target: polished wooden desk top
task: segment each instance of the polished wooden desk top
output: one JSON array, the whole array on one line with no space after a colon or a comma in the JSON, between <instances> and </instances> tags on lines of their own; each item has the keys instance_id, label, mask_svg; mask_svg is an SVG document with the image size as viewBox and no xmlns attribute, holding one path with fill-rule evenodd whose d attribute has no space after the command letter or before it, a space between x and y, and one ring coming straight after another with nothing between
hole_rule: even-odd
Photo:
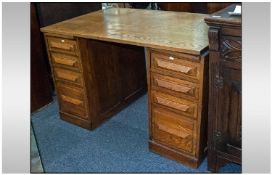
<instances>
[{"instance_id":1,"label":"polished wooden desk top","mask_svg":"<svg viewBox=\"0 0 272 175\"><path fill-rule=\"evenodd\" d=\"M47 33L52 33L85 38L90 39L94 39L141 46L186 53L195 55L199 55L208 48L208 26L205 24L204 19L208 15L203 14L176 12L149 10L144 10L124 8L110 8L110 9L93 12L52 25L42 28L41 31Z\"/></svg>"}]
</instances>

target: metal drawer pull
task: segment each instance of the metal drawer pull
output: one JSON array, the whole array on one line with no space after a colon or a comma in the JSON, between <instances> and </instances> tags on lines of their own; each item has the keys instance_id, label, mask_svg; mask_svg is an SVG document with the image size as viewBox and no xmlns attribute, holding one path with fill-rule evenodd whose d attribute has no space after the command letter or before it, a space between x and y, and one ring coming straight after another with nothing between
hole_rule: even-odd
<instances>
[{"instance_id":1,"label":"metal drawer pull","mask_svg":"<svg viewBox=\"0 0 272 175\"><path fill-rule=\"evenodd\" d=\"M174 57L170 56L169 57L170 60L174 60Z\"/></svg>"}]
</instances>

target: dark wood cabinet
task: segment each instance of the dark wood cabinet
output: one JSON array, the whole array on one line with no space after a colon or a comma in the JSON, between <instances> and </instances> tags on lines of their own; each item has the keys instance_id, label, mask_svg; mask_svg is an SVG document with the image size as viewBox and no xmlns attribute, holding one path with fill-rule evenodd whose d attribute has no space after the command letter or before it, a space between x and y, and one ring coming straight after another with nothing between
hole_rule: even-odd
<instances>
[{"instance_id":1,"label":"dark wood cabinet","mask_svg":"<svg viewBox=\"0 0 272 175\"><path fill-rule=\"evenodd\" d=\"M232 4L234 3L232 2L209 2L204 4L206 4L206 9L208 14L214 13L231 5Z\"/></svg>"},{"instance_id":2,"label":"dark wood cabinet","mask_svg":"<svg viewBox=\"0 0 272 175\"><path fill-rule=\"evenodd\" d=\"M31 112L33 112L37 110L51 102L53 100L52 96L53 92L52 86L50 83L50 74L47 69L46 66L46 52L43 50L45 49L42 44L42 37L41 33L39 29L40 28L37 13L36 7L32 2L31 7Z\"/></svg>"},{"instance_id":3,"label":"dark wood cabinet","mask_svg":"<svg viewBox=\"0 0 272 175\"><path fill-rule=\"evenodd\" d=\"M241 164L241 102L242 96L241 85L241 50L242 46L241 35L241 16L231 16L227 13L234 10L235 5L232 5L216 13L205 19L206 23L210 26L209 31L209 47L210 51L209 74L209 106L208 129L208 169L215 172L224 164L230 162Z\"/></svg>"},{"instance_id":4,"label":"dark wood cabinet","mask_svg":"<svg viewBox=\"0 0 272 175\"><path fill-rule=\"evenodd\" d=\"M201 13L210 14L218 11L234 3L232 2L223 2L225 3L217 2L178 2L174 2L176 3L170 2L165 2L161 3L158 3L158 5L161 10L172 11L186 12L197 13Z\"/></svg>"},{"instance_id":5,"label":"dark wood cabinet","mask_svg":"<svg viewBox=\"0 0 272 175\"><path fill-rule=\"evenodd\" d=\"M41 27L43 27L72 18L78 16L94 11L96 11L102 9L102 5L101 3L93 2L53 2L55 3L49 2L40 2L35 4L37 7L38 11L38 15Z\"/></svg>"}]
</instances>

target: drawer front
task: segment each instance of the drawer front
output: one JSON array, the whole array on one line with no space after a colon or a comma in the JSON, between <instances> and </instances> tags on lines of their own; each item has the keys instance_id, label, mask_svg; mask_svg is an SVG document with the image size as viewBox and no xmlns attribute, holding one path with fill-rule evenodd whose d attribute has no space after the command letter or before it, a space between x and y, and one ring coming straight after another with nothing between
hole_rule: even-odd
<instances>
[{"instance_id":1,"label":"drawer front","mask_svg":"<svg viewBox=\"0 0 272 175\"><path fill-rule=\"evenodd\" d=\"M75 72L70 70L60 68L56 68L55 66L54 71L55 75L55 79L58 80L72 83L83 86L83 79L80 73Z\"/></svg>"},{"instance_id":2,"label":"drawer front","mask_svg":"<svg viewBox=\"0 0 272 175\"><path fill-rule=\"evenodd\" d=\"M76 41L69 39L57 37L47 37L47 39L49 50L64 52L65 52L76 55L77 53Z\"/></svg>"},{"instance_id":3,"label":"drawer front","mask_svg":"<svg viewBox=\"0 0 272 175\"><path fill-rule=\"evenodd\" d=\"M199 86L194 83L193 83L175 78L158 74L154 73L152 73L151 76L152 77L151 80L152 88L153 88L160 91L164 91L169 93L173 93L173 95L178 94L188 97L191 99L198 99L199 97Z\"/></svg>"},{"instance_id":4,"label":"drawer front","mask_svg":"<svg viewBox=\"0 0 272 175\"><path fill-rule=\"evenodd\" d=\"M153 140L170 147L174 149L194 154L194 152L195 152L193 147L194 143L194 122L187 119L187 120L176 114L166 110L164 110L155 106L153 106L152 113L152 138Z\"/></svg>"},{"instance_id":5,"label":"drawer front","mask_svg":"<svg viewBox=\"0 0 272 175\"><path fill-rule=\"evenodd\" d=\"M177 75L186 77L198 80L200 79L200 64L195 62L191 62L178 57L164 54L160 54L155 52L152 52L151 55L151 63L152 69L159 71L159 72L166 71L170 72L173 75Z\"/></svg>"},{"instance_id":6,"label":"drawer front","mask_svg":"<svg viewBox=\"0 0 272 175\"><path fill-rule=\"evenodd\" d=\"M59 53L51 52L51 56L52 62L54 65L63 66L66 68L71 69L78 71L82 70L81 69L80 62L78 58L74 56L63 54Z\"/></svg>"},{"instance_id":7,"label":"drawer front","mask_svg":"<svg viewBox=\"0 0 272 175\"><path fill-rule=\"evenodd\" d=\"M152 94L152 102L160 105L183 115L192 118L196 119L197 117L197 104L196 102L192 102L184 99L175 97L167 94L155 91L153 91Z\"/></svg>"},{"instance_id":8,"label":"drawer front","mask_svg":"<svg viewBox=\"0 0 272 175\"><path fill-rule=\"evenodd\" d=\"M66 85L62 83L57 83L57 89L60 102L60 110L63 112L78 116L79 117L83 118L87 118L86 101L85 103L84 97L84 93L83 89L71 86Z\"/></svg>"}]
</instances>

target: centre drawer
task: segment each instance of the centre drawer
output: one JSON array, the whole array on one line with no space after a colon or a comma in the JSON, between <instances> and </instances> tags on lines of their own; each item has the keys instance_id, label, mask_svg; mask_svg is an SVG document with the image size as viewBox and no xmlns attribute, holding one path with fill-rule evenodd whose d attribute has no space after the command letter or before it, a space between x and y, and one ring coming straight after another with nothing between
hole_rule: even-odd
<instances>
[{"instance_id":1,"label":"centre drawer","mask_svg":"<svg viewBox=\"0 0 272 175\"><path fill-rule=\"evenodd\" d=\"M181 117L181 116L167 110L165 110L155 105L153 105L152 114L152 138L153 140L165 145L171 147L175 149L181 150L189 153L194 154L193 143L195 139L194 138L194 121Z\"/></svg>"},{"instance_id":2,"label":"centre drawer","mask_svg":"<svg viewBox=\"0 0 272 175\"><path fill-rule=\"evenodd\" d=\"M152 94L152 102L160 105L165 108L169 109L178 113L185 116L196 119L197 117L197 106L198 106L196 102L194 102L180 98L176 97L163 93L155 91L153 91Z\"/></svg>"},{"instance_id":3,"label":"centre drawer","mask_svg":"<svg viewBox=\"0 0 272 175\"><path fill-rule=\"evenodd\" d=\"M82 88L71 86L58 82L57 85L57 90L60 102L60 110L63 112L78 116L82 118L87 118L86 108L85 106L86 104L84 96L84 92Z\"/></svg>"},{"instance_id":4,"label":"centre drawer","mask_svg":"<svg viewBox=\"0 0 272 175\"><path fill-rule=\"evenodd\" d=\"M185 59L179 58L181 57L173 56L169 55L155 52L151 52L151 69L156 71L159 72L165 72L174 76L185 77L190 79L199 80L200 80L200 64L196 62L192 62Z\"/></svg>"},{"instance_id":5,"label":"centre drawer","mask_svg":"<svg viewBox=\"0 0 272 175\"><path fill-rule=\"evenodd\" d=\"M168 93L172 94L175 96L179 95L181 96L188 97L186 98L197 100L199 97L199 85L196 84L191 82L171 77L158 74L152 72L151 75L151 85L153 89L160 91L164 91Z\"/></svg>"},{"instance_id":6,"label":"centre drawer","mask_svg":"<svg viewBox=\"0 0 272 175\"><path fill-rule=\"evenodd\" d=\"M83 83L83 79L81 73L76 72L69 70L61 68L59 68L55 67L54 70L55 75L55 79L58 80L71 83L79 85L81 85L82 87Z\"/></svg>"}]
</instances>

